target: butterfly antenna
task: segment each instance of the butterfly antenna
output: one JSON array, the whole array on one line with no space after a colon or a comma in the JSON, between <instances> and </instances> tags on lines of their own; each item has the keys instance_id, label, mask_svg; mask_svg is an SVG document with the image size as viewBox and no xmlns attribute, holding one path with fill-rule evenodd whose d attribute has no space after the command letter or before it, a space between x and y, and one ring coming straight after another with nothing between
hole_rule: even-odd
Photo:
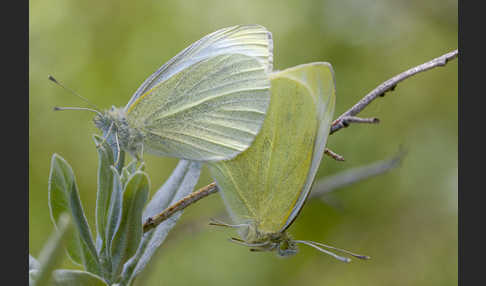
<instances>
[{"instance_id":1,"label":"butterfly antenna","mask_svg":"<svg viewBox=\"0 0 486 286\"><path fill-rule=\"evenodd\" d=\"M297 240L293 242L304 244L312 247L318 250L323 253L327 254L335 258L336 259L341 261L347 263L351 262L351 259L344 257L338 255L334 253L324 249L307 241L306 241Z\"/></svg>"},{"instance_id":2,"label":"butterfly antenna","mask_svg":"<svg viewBox=\"0 0 486 286\"><path fill-rule=\"evenodd\" d=\"M59 86L66 90L72 94L76 96L85 102L99 112L100 109L95 105L91 103L88 99L78 94L71 89L65 86L54 78L53 76L49 75L48 74L48 79Z\"/></svg>"},{"instance_id":3,"label":"butterfly antenna","mask_svg":"<svg viewBox=\"0 0 486 286\"><path fill-rule=\"evenodd\" d=\"M251 247L262 247L267 245L271 243L268 241L263 242L259 243L249 243L237 238L233 237L229 239L229 241L237 244L246 246Z\"/></svg>"},{"instance_id":4,"label":"butterfly antenna","mask_svg":"<svg viewBox=\"0 0 486 286\"><path fill-rule=\"evenodd\" d=\"M352 256L356 258L366 260L371 259L371 257L364 255L356 254L347 250L338 248L320 243L312 241L307 241L309 242L315 245L316 245L330 249L344 253Z\"/></svg>"},{"instance_id":5,"label":"butterfly antenna","mask_svg":"<svg viewBox=\"0 0 486 286\"><path fill-rule=\"evenodd\" d=\"M213 218L210 218L210 222L209 225L216 226L226 227L231 228L238 228L243 226L247 226L247 224L240 224L234 225L228 224L224 222L217 220Z\"/></svg>"},{"instance_id":6,"label":"butterfly antenna","mask_svg":"<svg viewBox=\"0 0 486 286\"><path fill-rule=\"evenodd\" d=\"M95 109L83 107L60 107L56 106L52 109L54 109L54 111L74 110L84 110L96 113L100 116L103 116L102 113Z\"/></svg>"}]
</instances>

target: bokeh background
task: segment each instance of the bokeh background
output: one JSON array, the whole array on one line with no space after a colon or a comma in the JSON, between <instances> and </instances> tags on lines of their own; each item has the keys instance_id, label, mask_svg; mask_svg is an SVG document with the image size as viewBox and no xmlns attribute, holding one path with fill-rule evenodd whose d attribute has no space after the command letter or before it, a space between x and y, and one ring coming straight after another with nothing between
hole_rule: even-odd
<instances>
[{"instance_id":1,"label":"bokeh background","mask_svg":"<svg viewBox=\"0 0 486 286\"><path fill-rule=\"evenodd\" d=\"M337 95L336 117L378 84L400 72L457 48L458 29L457 0L429 0L372 1L354 0L328 1L306 0L236 1L214 0L156 1L30 0L29 112L29 252L37 257L53 227L49 215L47 200L47 183L51 155L58 152L73 166L86 213L92 229L94 224L97 157L92 135L97 132L89 112L53 112L53 106L84 106L83 102L49 82L46 75L51 74L102 108L125 105L143 80L178 52L203 36L220 28L237 24L256 23L266 26L274 35L274 65L277 70L312 61L329 61L336 73ZM283 260L270 253L253 253L226 240L233 232L207 226L208 219L225 211L219 195L209 197L188 208L150 265L137 281L138 285L456 285L458 276L458 214L457 200L458 164L457 59L447 65L418 75L398 85L395 91L376 101L360 115L380 117L380 125L355 125L330 136L327 146L346 157L346 162L337 162L325 157L318 173L320 178L395 155L402 145L408 152L400 167L388 173L332 193L332 205L315 199L308 202L290 231L295 238L319 241L372 256L371 260L344 264L303 245L298 255ZM167 179L178 160L145 155L147 167L152 183L152 193ZM198 187L212 182L205 168ZM66 257L63 267L75 268Z\"/></svg>"}]
</instances>

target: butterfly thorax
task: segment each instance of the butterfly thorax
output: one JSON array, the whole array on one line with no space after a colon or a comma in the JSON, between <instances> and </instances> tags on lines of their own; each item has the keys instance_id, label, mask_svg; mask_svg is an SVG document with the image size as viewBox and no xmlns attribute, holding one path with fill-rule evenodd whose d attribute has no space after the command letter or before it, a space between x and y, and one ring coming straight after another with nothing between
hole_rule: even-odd
<instances>
[{"instance_id":1,"label":"butterfly thorax","mask_svg":"<svg viewBox=\"0 0 486 286\"><path fill-rule=\"evenodd\" d=\"M286 231L273 233L267 233L259 232L257 228L249 225L245 230L240 233L246 244L251 247L253 251L277 251L278 256L289 256L293 255L297 253L297 248L296 244L290 237Z\"/></svg>"},{"instance_id":2,"label":"butterfly thorax","mask_svg":"<svg viewBox=\"0 0 486 286\"><path fill-rule=\"evenodd\" d=\"M117 108L113 106L112 108L104 112L102 116L99 115L94 118L94 122L97 128L101 129L103 136L107 136L107 141L111 144L119 144L121 149L129 153L134 157L138 159L142 159L143 143L144 134L136 128L131 127L126 117L126 113L123 108Z\"/></svg>"}]
</instances>

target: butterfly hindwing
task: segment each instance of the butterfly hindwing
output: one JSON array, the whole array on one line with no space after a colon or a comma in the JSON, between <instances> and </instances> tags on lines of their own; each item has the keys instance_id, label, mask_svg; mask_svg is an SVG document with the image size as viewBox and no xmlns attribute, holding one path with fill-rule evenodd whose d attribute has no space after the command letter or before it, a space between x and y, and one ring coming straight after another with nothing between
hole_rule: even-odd
<instances>
[{"instance_id":1,"label":"butterfly hindwing","mask_svg":"<svg viewBox=\"0 0 486 286\"><path fill-rule=\"evenodd\" d=\"M328 62L315 62L313 63L299 65L285 70L281 74L286 76L300 80L310 88L312 96L315 98L318 124L314 147L312 162L306 181L299 198L283 229L287 229L294 220L302 208L309 193L322 159L330 129L335 106L335 81L333 68Z\"/></svg>"},{"instance_id":2,"label":"butterfly hindwing","mask_svg":"<svg viewBox=\"0 0 486 286\"><path fill-rule=\"evenodd\" d=\"M153 154L174 156L186 159L212 161L232 158L249 147L260 129L265 116L270 98L270 82L264 66L252 57L236 54L216 56L193 65L175 75L156 88L142 96L128 111L127 118L131 125L143 132L144 136L144 149Z\"/></svg>"},{"instance_id":3,"label":"butterfly hindwing","mask_svg":"<svg viewBox=\"0 0 486 286\"><path fill-rule=\"evenodd\" d=\"M322 158L334 107L334 82L332 69L328 63L313 63L295 67L279 72L273 73L271 77L271 102L262 128L251 147L230 161L210 163L210 170L220 189L226 206L234 222L238 224L253 224L259 232L268 233L283 232L293 221L302 207Z\"/></svg>"},{"instance_id":4,"label":"butterfly hindwing","mask_svg":"<svg viewBox=\"0 0 486 286\"><path fill-rule=\"evenodd\" d=\"M276 233L282 228L298 199L311 163L317 120L315 109L315 102L308 88L299 81L286 77L272 77L272 98L263 127L250 148L232 160L223 162L216 162L210 165L211 172L221 190L226 205L236 223L253 223L260 232L269 233Z\"/></svg>"}]
</instances>

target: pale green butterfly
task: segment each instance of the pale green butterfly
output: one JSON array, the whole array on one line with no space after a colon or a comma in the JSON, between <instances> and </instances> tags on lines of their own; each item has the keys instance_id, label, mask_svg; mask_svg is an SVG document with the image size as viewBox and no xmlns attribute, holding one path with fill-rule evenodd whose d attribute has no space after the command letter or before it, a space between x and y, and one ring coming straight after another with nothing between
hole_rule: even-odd
<instances>
[{"instance_id":1,"label":"pale green butterfly","mask_svg":"<svg viewBox=\"0 0 486 286\"><path fill-rule=\"evenodd\" d=\"M182 51L170 60L144 81L124 108L113 107L102 114L97 110L87 109L98 113L94 120L95 124L103 133L112 146L118 146L139 160L144 151L157 155L200 161L213 161L230 159L248 148L261 128L270 99L270 81L268 75L272 71L273 51L272 34L260 25L239 25L218 30L204 37ZM56 108L62 110L75 108Z\"/></svg>"},{"instance_id":2,"label":"pale green butterfly","mask_svg":"<svg viewBox=\"0 0 486 286\"><path fill-rule=\"evenodd\" d=\"M347 251L311 241L292 240L286 232L301 210L308 196L317 171L321 161L329 132L335 104L335 84L333 71L330 64L322 62L301 65L271 74L271 102L262 128L251 147L230 161L215 162L209 164L210 171L222 195L225 204L235 225L216 222L210 224L238 228L241 239L232 238L232 241L250 246L253 251L276 251L281 257L297 253L296 243L301 243L311 246L334 257L346 262L351 260L321 248L323 247L341 251L360 258L368 258Z\"/></svg>"}]
</instances>

